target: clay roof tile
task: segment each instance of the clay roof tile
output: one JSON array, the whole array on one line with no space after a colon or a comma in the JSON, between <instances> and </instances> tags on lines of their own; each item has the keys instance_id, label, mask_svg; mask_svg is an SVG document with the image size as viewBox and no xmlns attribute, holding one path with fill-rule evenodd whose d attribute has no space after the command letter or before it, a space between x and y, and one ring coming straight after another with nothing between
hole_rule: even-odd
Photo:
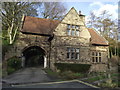
<instances>
[{"instance_id":1,"label":"clay roof tile","mask_svg":"<svg viewBox=\"0 0 120 90\"><path fill-rule=\"evenodd\" d=\"M90 39L91 44L102 45L108 45L108 41L96 31L93 29L88 28L88 30L91 36L91 41Z\"/></svg>"},{"instance_id":2,"label":"clay roof tile","mask_svg":"<svg viewBox=\"0 0 120 90\"><path fill-rule=\"evenodd\" d=\"M22 32L29 32L33 33L46 34L52 34L54 30L60 22L61 21L55 20L40 18L38 18L29 16L25 16L24 21L23 27L21 31Z\"/></svg>"}]
</instances>

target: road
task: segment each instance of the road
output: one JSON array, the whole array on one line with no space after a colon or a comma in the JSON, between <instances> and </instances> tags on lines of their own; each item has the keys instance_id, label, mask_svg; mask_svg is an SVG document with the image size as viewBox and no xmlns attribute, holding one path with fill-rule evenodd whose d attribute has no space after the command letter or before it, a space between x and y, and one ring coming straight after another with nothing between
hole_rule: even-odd
<instances>
[{"instance_id":1,"label":"road","mask_svg":"<svg viewBox=\"0 0 120 90\"><path fill-rule=\"evenodd\" d=\"M89 85L78 80L69 80L71 81L66 81L54 82L40 83L30 84L16 85L12 85L12 87L17 88L96 88L97 90L98 87L91 85Z\"/></svg>"}]
</instances>

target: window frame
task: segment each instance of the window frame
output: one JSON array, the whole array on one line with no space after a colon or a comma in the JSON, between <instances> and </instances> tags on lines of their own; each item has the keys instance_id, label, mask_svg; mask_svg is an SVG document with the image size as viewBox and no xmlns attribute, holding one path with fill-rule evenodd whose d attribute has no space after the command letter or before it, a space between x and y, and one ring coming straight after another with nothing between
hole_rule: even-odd
<instances>
[{"instance_id":1,"label":"window frame","mask_svg":"<svg viewBox=\"0 0 120 90\"><path fill-rule=\"evenodd\" d=\"M102 61L102 52L98 51L92 51L91 54L91 59L92 63L101 63Z\"/></svg>"},{"instance_id":2,"label":"window frame","mask_svg":"<svg viewBox=\"0 0 120 90\"><path fill-rule=\"evenodd\" d=\"M67 47L67 59L70 60L79 60L80 58L80 48L71 47ZM68 49L69 49L69 50L68 51ZM77 52L77 50L78 50L78 51Z\"/></svg>"},{"instance_id":3,"label":"window frame","mask_svg":"<svg viewBox=\"0 0 120 90\"><path fill-rule=\"evenodd\" d=\"M67 24L67 33L65 33L69 36L74 36L79 37L80 35L80 29L79 31L80 25ZM70 30L70 34L69 32Z\"/></svg>"}]
</instances>

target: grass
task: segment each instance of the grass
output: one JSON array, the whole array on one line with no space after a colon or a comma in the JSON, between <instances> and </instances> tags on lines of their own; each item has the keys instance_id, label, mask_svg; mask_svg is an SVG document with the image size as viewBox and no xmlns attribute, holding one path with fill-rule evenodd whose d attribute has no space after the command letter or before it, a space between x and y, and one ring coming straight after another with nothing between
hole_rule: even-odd
<instances>
[{"instance_id":1,"label":"grass","mask_svg":"<svg viewBox=\"0 0 120 90\"><path fill-rule=\"evenodd\" d=\"M74 73L70 71L58 72L54 72L50 69L44 69L45 72L50 76L55 77L53 76L58 77L60 77L62 79L59 81L64 80L70 80L79 78L83 78L86 74L80 73Z\"/></svg>"},{"instance_id":2,"label":"grass","mask_svg":"<svg viewBox=\"0 0 120 90\"><path fill-rule=\"evenodd\" d=\"M95 76L93 77L89 77L83 81L86 81L90 83L101 80L103 80L103 81L98 83L99 86L100 84L100 87L105 87L112 88L116 88L118 85L120 88L120 81L118 81L118 77L120 74L118 73L111 73L111 78L112 82L110 83L107 82L108 78L105 74L106 73L98 73L93 75ZM96 83L96 85L97 85L97 84Z\"/></svg>"},{"instance_id":3,"label":"grass","mask_svg":"<svg viewBox=\"0 0 120 90\"><path fill-rule=\"evenodd\" d=\"M113 80L111 84L107 83L106 81L107 77L105 73L96 73L92 75L94 77L89 77L83 81L86 81L90 83L101 80L102 80L104 81L100 82L99 86L100 84L100 87L107 87L114 88L118 86L116 85L120 86L120 81L117 82L117 78L120 74L118 73L112 73L111 76L112 81ZM56 72L53 72L53 71L49 69L45 69L45 71L48 75L55 76L59 76L62 78L57 81L71 80L74 79L78 79L82 78L87 77L87 74L85 73L75 73L70 71L58 72L60 73ZM91 76L90 74L89 76ZM105 82L104 80L105 78Z\"/></svg>"},{"instance_id":4,"label":"grass","mask_svg":"<svg viewBox=\"0 0 120 90\"><path fill-rule=\"evenodd\" d=\"M92 77L94 78L89 78L85 80L91 82L96 81L100 79L97 77Z\"/></svg>"},{"instance_id":5,"label":"grass","mask_svg":"<svg viewBox=\"0 0 120 90\"><path fill-rule=\"evenodd\" d=\"M50 69L44 69L44 70L48 75L53 76L57 76L60 75L56 72L54 72Z\"/></svg>"},{"instance_id":6,"label":"grass","mask_svg":"<svg viewBox=\"0 0 120 90\"><path fill-rule=\"evenodd\" d=\"M84 74L82 73L74 73L73 76L80 77L84 77Z\"/></svg>"},{"instance_id":7,"label":"grass","mask_svg":"<svg viewBox=\"0 0 120 90\"><path fill-rule=\"evenodd\" d=\"M111 74L111 77L118 77L120 74L118 73L115 73Z\"/></svg>"},{"instance_id":8,"label":"grass","mask_svg":"<svg viewBox=\"0 0 120 90\"><path fill-rule=\"evenodd\" d=\"M98 76L90 78L89 78L84 81L92 82L100 80L105 78L105 76Z\"/></svg>"}]
</instances>

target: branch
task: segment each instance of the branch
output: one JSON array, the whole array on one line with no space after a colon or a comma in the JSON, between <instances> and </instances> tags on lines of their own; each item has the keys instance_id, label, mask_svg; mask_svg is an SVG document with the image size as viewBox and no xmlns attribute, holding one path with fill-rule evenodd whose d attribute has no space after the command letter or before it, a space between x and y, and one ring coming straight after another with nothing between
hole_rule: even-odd
<instances>
[{"instance_id":1,"label":"branch","mask_svg":"<svg viewBox=\"0 0 120 90\"><path fill-rule=\"evenodd\" d=\"M12 41L12 44L15 39L17 32L17 31L19 27L17 25L17 27L14 34Z\"/></svg>"}]
</instances>

